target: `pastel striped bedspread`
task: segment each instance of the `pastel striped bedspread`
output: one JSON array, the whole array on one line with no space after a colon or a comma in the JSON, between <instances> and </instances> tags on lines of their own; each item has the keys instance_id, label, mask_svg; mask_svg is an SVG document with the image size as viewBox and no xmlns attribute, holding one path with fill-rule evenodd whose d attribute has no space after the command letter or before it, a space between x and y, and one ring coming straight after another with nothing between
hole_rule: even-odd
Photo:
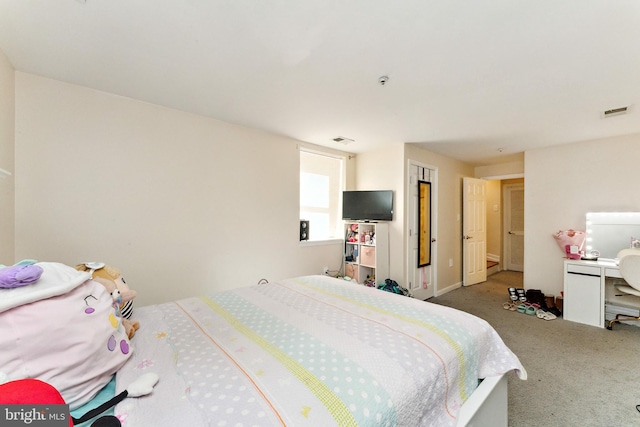
<instances>
[{"instance_id":1,"label":"pastel striped bedspread","mask_svg":"<svg viewBox=\"0 0 640 427\"><path fill-rule=\"evenodd\" d=\"M283 281L246 287L159 305L137 308L133 316L142 324L132 341L133 355L116 376L117 393L144 373L151 371L160 374L160 380L151 396L127 399L117 406L115 412L125 426L177 425L200 426L420 426L455 426L460 407L475 389L480 379L514 370L523 379L527 374L518 359L505 345L494 329L485 321L467 313L324 276L307 276Z\"/></svg>"}]
</instances>

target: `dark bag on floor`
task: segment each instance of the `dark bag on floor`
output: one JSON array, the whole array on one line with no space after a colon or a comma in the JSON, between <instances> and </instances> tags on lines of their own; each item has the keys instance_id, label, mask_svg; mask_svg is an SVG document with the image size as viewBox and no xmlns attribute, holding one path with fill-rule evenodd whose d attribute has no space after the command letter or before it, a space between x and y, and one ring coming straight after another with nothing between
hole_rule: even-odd
<instances>
[{"instance_id":1,"label":"dark bag on floor","mask_svg":"<svg viewBox=\"0 0 640 427\"><path fill-rule=\"evenodd\" d=\"M548 309L546 302L545 295L538 289L528 289L526 292L526 297L527 301L531 303L535 303L539 305L541 309L546 310Z\"/></svg>"}]
</instances>

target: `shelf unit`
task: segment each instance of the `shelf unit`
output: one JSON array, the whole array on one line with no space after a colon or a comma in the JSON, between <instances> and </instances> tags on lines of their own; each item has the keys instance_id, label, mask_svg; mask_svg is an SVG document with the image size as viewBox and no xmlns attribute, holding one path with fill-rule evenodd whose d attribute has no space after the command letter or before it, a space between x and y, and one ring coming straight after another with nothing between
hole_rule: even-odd
<instances>
[{"instance_id":1,"label":"shelf unit","mask_svg":"<svg viewBox=\"0 0 640 427\"><path fill-rule=\"evenodd\" d=\"M345 222L344 264L343 273L357 283L375 286L389 277L389 247L388 224L384 223L364 222Z\"/></svg>"}]
</instances>

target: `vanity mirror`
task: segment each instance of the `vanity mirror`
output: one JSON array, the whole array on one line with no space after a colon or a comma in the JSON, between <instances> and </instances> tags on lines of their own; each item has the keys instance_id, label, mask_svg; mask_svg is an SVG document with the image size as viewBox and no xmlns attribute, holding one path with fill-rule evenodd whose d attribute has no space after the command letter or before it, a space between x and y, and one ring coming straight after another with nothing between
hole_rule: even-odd
<instances>
[{"instance_id":1,"label":"vanity mirror","mask_svg":"<svg viewBox=\"0 0 640 427\"><path fill-rule=\"evenodd\" d=\"M598 251L600 259L615 259L620 250L631 247L633 240L637 240L640 247L640 212L591 212L586 214L586 230L587 236L585 246L585 252L588 256L593 251Z\"/></svg>"}]
</instances>

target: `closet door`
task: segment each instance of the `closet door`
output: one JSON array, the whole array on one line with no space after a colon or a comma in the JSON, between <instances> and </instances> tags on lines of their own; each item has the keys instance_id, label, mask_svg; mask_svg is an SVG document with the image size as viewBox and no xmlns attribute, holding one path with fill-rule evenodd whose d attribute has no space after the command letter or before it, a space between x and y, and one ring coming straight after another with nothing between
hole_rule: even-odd
<instances>
[{"instance_id":1,"label":"closet door","mask_svg":"<svg viewBox=\"0 0 640 427\"><path fill-rule=\"evenodd\" d=\"M504 257L504 265L507 270L523 272L524 256L524 185L520 184L514 185L506 185L503 192L504 206L504 246L505 250Z\"/></svg>"},{"instance_id":2,"label":"closet door","mask_svg":"<svg viewBox=\"0 0 640 427\"><path fill-rule=\"evenodd\" d=\"M407 277L407 287L413 297L423 300L433 297L436 292L435 288L437 272L436 264L437 254L437 241L436 237L437 231L437 168L410 161L407 188L407 240L408 244ZM430 218L429 216L431 235L430 243L431 255L431 261L429 265L420 266L419 260L420 222L419 207L420 203L419 182L431 182Z\"/></svg>"}]
</instances>

